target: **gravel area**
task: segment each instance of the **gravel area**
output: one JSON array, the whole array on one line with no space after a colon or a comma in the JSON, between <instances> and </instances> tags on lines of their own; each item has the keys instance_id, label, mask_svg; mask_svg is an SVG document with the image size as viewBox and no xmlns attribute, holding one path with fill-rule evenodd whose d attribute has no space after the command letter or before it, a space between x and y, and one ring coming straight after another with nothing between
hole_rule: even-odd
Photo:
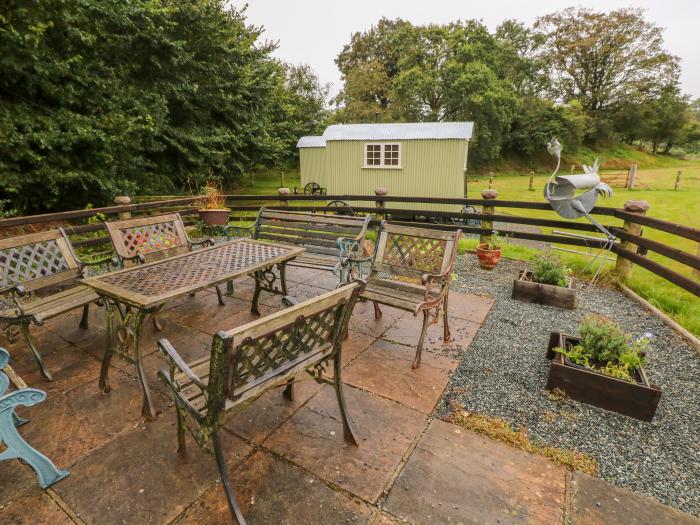
<instances>
[{"instance_id":1,"label":"gravel area","mask_svg":"<svg viewBox=\"0 0 700 525\"><path fill-rule=\"evenodd\" d=\"M668 327L642 307L615 290L579 284L577 310L568 310L515 301L510 298L513 278L526 263L504 260L491 272L479 268L473 255L458 258L454 266L458 277L453 289L471 293L488 294L496 298L493 308L462 360L439 404L438 416L446 416L451 400L462 402L468 411L500 417L517 427L525 427L532 441L585 452L597 460L601 477L610 482L656 498L687 513L700 515L700 356ZM655 336L650 345L645 368L651 381L664 390L653 422L643 422L570 400L554 401L548 398L545 391L548 369L545 353L550 331L559 330L574 334L580 319L592 312L618 321L624 329L635 336L650 332Z\"/></svg>"}]
</instances>

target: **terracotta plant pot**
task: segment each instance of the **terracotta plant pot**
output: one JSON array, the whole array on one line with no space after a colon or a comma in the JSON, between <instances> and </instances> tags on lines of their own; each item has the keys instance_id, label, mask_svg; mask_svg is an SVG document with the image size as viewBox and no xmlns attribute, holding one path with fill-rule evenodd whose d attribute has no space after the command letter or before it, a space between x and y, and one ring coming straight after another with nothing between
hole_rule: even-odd
<instances>
[{"instance_id":1,"label":"terracotta plant pot","mask_svg":"<svg viewBox=\"0 0 700 525\"><path fill-rule=\"evenodd\" d=\"M199 209L198 211L200 219L205 225L212 226L216 226L225 225L228 223L230 211L229 209Z\"/></svg>"},{"instance_id":2,"label":"terracotta plant pot","mask_svg":"<svg viewBox=\"0 0 700 525\"><path fill-rule=\"evenodd\" d=\"M484 243L477 245L476 252L480 267L490 270L496 267L501 258L501 249L489 250L486 243Z\"/></svg>"}]
</instances>

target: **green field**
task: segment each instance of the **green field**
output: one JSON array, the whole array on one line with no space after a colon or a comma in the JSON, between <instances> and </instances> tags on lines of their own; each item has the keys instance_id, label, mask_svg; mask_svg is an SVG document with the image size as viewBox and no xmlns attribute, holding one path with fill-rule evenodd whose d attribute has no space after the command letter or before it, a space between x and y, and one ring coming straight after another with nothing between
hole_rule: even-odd
<instances>
[{"instance_id":1,"label":"green field","mask_svg":"<svg viewBox=\"0 0 700 525\"><path fill-rule=\"evenodd\" d=\"M613 197L598 200L600 206L622 207L626 201L631 199L648 201L650 205L648 216L700 228L700 162L691 162L674 159L667 160L673 167L641 169L637 173L636 188L632 190L615 188ZM692 332L700 335L700 298L639 267L635 267L632 276L627 284L638 293L667 313ZM549 175L535 175L534 191L528 191L529 174L495 174L493 187L498 190L500 199L543 202L542 190ZM275 194L280 184L280 171L275 169L256 173L253 186L248 182L233 191L239 194ZM600 258L593 260L588 256L559 252L568 266L580 275L593 273L602 265L603 276L609 276L613 264ZM647 228L644 232L645 236L691 253L697 253L698 244L691 240ZM468 193L469 198L480 198L480 192L488 187L488 176L469 176ZM543 218L554 218L552 212L541 210L497 209L497 213ZM649 251L648 256L689 277L697 278L688 267ZM536 252L523 246L510 244L504 250L504 256L521 259L530 259ZM292 188L301 186L298 171L290 170L285 176L284 182L286 187ZM605 225L622 226L622 221L608 217L598 217ZM682 171L680 191L673 191L677 170ZM465 239L461 245L463 249L473 248L477 242L473 239ZM551 233L551 228L542 228L543 233ZM607 253L600 256L611 256Z\"/></svg>"}]
</instances>

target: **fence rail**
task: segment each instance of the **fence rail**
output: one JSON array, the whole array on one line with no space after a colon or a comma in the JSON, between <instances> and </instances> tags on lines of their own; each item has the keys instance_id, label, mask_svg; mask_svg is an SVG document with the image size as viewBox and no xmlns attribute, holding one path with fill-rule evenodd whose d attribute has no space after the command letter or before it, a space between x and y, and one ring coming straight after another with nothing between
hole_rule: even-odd
<instances>
[{"instance_id":1,"label":"fence rail","mask_svg":"<svg viewBox=\"0 0 700 525\"><path fill-rule=\"evenodd\" d=\"M532 232L492 228L494 222L506 224L537 226L582 232L597 233L597 229L591 223L562 220L547 203L484 199L405 197L384 195L227 195L226 199L231 211L231 220L250 220L262 205L278 209L285 209L294 201L296 210L337 212L339 208L326 208L326 202L343 201L350 203L354 212L364 214L375 214L399 222L426 222L428 227L451 230L459 227L465 232L479 235L484 239L495 231L513 238L592 248L604 248L608 243L607 239L550 233ZM639 266L700 297L700 285L697 281L645 256L647 249L688 268L691 272L700 270L700 256L642 235L642 226L700 243L700 230L647 216L636 208L620 209L609 207L595 207L591 213L608 219L624 221L624 226L606 225L617 238L612 250L617 256L617 268L622 277L629 276L629 263ZM197 223L191 217L196 214L197 197L158 196L155 200L122 205L29 216L0 219L0 239L20 234L29 229L33 231L63 226L70 235L76 236L75 245L80 248L108 245L109 237L98 234L105 229L101 223L84 223L104 215L109 220L134 214L154 214L177 211L187 217L186 225ZM496 213L496 209L547 211L552 212L552 219ZM469 213L429 210L432 205L480 206L483 210ZM391 207L392 203L416 204L415 208L408 209ZM480 228L469 224L471 220L482 220ZM435 224L435 222L459 221L464 224ZM374 202L374 206L360 205Z\"/></svg>"}]
</instances>

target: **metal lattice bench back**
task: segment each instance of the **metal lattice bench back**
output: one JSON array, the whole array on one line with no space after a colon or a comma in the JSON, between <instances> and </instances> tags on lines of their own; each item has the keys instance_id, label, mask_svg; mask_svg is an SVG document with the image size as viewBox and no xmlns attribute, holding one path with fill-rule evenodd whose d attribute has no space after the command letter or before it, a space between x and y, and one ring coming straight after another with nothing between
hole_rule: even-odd
<instances>
[{"instance_id":1,"label":"metal lattice bench back","mask_svg":"<svg viewBox=\"0 0 700 525\"><path fill-rule=\"evenodd\" d=\"M110 260L104 259L87 263L79 260L73 250L67 236L62 229L58 229L0 240L0 321L6 324L5 332L9 340L13 342L15 335L12 326L19 325L25 341L32 352L45 379L52 379L29 333L29 324L41 325L46 320L83 306L83 316L80 324L81 328L87 328L88 312L89 304L98 300L97 294L84 286L76 285L75 280L83 276L83 268L87 265L100 265Z\"/></svg>"},{"instance_id":2,"label":"metal lattice bench back","mask_svg":"<svg viewBox=\"0 0 700 525\"><path fill-rule=\"evenodd\" d=\"M348 278L345 261L350 255L359 253L371 216L362 217L280 210L270 210L262 207L252 228L252 238L263 239L296 245L305 248L305 253L289 263L288 265L338 273L340 282L347 282ZM286 290L285 276L281 276L283 289Z\"/></svg>"},{"instance_id":3,"label":"metal lattice bench back","mask_svg":"<svg viewBox=\"0 0 700 525\"><path fill-rule=\"evenodd\" d=\"M371 262L371 270L362 297L374 302L375 318L380 318L382 314L378 305L383 304L412 312L415 316L423 312L423 322L413 365L414 369L419 366L424 338L428 326L437 322L442 308L444 328L443 335L445 341L449 341L450 335L447 310L450 278L459 240L462 234L461 229L453 232L396 225L382 222L374 255L350 261L351 266Z\"/></svg>"},{"instance_id":4,"label":"metal lattice bench back","mask_svg":"<svg viewBox=\"0 0 700 525\"><path fill-rule=\"evenodd\" d=\"M210 244L209 239L199 243L193 243L188 237L184 224L180 215L176 213L149 217L109 222L105 223L116 253L122 263L126 265L140 262L148 262L184 253L191 251L193 244Z\"/></svg>"},{"instance_id":5,"label":"metal lattice bench back","mask_svg":"<svg viewBox=\"0 0 700 525\"><path fill-rule=\"evenodd\" d=\"M236 501L221 450L218 434L224 414L248 406L247 402L257 397L270 388L286 384L284 396L292 400L294 376L304 371L309 372L315 380L332 384L336 392L343 421L344 435L348 442L358 445L347 414L341 380L341 344L354 306L364 286L363 282L355 282L305 302L227 332L220 332L214 336L210 357L187 364L167 340L159 340L159 349L170 359L170 370L161 370L160 377L168 386L177 406L179 454L185 454L185 428L189 429L201 447L211 451L210 439L227 493L232 514L241 524L244 520ZM324 377L324 370L329 361L333 362L333 380Z\"/></svg>"}]
</instances>

